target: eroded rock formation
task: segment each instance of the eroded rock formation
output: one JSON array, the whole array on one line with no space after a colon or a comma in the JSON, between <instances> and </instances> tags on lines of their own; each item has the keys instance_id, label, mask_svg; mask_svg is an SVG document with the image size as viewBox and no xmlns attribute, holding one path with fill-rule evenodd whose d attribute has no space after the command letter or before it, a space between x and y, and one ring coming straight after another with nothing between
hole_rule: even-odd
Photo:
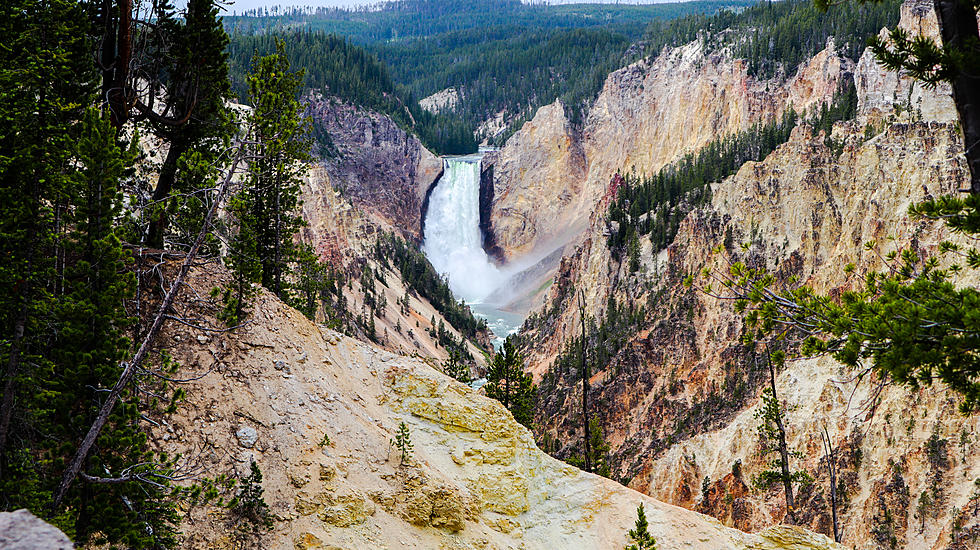
<instances>
[{"instance_id":1,"label":"eroded rock formation","mask_svg":"<svg viewBox=\"0 0 980 550\"><path fill-rule=\"evenodd\" d=\"M829 101L854 64L838 56L832 41L791 79L759 81L748 75L744 61L733 59L727 51L706 52L700 40L676 49L668 49L654 58L642 60L610 74L581 128L574 128L560 102L540 108L532 120L505 143L496 162L493 233L508 261L536 252L543 255L568 242L577 241L588 225L589 217L613 174L620 172L654 173L665 165L719 137L747 129L753 124L771 120L791 105L800 112Z\"/></svg>"},{"instance_id":2,"label":"eroded rock formation","mask_svg":"<svg viewBox=\"0 0 980 550\"><path fill-rule=\"evenodd\" d=\"M422 146L417 137L406 132L388 117L318 93L312 93L303 98L313 122L313 132L317 140L317 151L332 184L359 207L379 217L388 225L398 229L405 237L421 241L422 206L426 193L442 172L442 161Z\"/></svg>"}]
</instances>

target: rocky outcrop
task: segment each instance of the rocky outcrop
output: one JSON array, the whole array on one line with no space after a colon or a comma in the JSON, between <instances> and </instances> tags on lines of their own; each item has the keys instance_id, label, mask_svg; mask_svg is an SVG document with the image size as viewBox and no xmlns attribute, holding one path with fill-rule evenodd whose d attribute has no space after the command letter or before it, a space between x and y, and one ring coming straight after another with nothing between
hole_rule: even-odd
<instances>
[{"instance_id":1,"label":"rocky outcrop","mask_svg":"<svg viewBox=\"0 0 980 550\"><path fill-rule=\"evenodd\" d=\"M495 242L507 260L532 253L539 247L547 247L570 230L576 232L584 229L588 217L581 214L591 210L585 199L590 194L585 191L587 161L580 139L566 116L565 107L559 102L539 108L536 115L508 140L493 164L494 198L491 216L491 227Z\"/></svg>"},{"instance_id":2,"label":"rocky outcrop","mask_svg":"<svg viewBox=\"0 0 980 550\"><path fill-rule=\"evenodd\" d=\"M858 92L860 113L873 121L892 115L896 105L918 119L952 122L957 120L956 110L952 101L950 85L945 82L931 89L904 74L881 70L870 50L866 50L859 61L855 71L855 85ZM938 23L930 0L909 0L902 4L900 26L912 35L921 34L939 41ZM883 29L880 37L887 39L887 30Z\"/></svg>"},{"instance_id":3,"label":"rocky outcrop","mask_svg":"<svg viewBox=\"0 0 980 550\"><path fill-rule=\"evenodd\" d=\"M838 55L832 41L790 80L758 81L748 75L745 62L732 58L727 51L706 52L700 40L679 48L668 49L653 59L644 59L610 74L580 130L572 127L560 102L544 107L502 147L495 169L495 200L492 220L494 236L508 261L535 252L548 252L580 237L588 225L589 217L611 177L619 171L650 173L717 138L743 130L756 123L770 120L792 104L799 112L829 101L853 65Z\"/></svg>"},{"instance_id":4,"label":"rocky outcrop","mask_svg":"<svg viewBox=\"0 0 980 550\"><path fill-rule=\"evenodd\" d=\"M442 172L442 161L422 146L417 137L406 132L388 117L318 93L310 93L303 98L313 122L313 133L317 140L317 150L332 184L359 207L380 218L383 223L395 228L407 238L417 241L421 240L422 205L426 192Z\"/></svg>"},{"instance_id":5,"label":"rocky outcrop","mask_svg":"<svg viewBox=\"0 0 980 550\"><path fill-rule=\"evenodd\" d=\"M29 510L23 509L13 512L0 512L0 547L9 550L69 550L75 547L67 536L58 529L33 515Z\"/></svg>"},{"instance_id":6,"label":"rocky outcrop","mask_svg":"<svg viewBox=\"0 0 980 550\"><path fill-rule=\"evenodd\" d=\"M778 527L750 535L725 526L712 518L657 501L604 478L586 474L539 451L531 435L499 404L440 374L419 359L395 355L315 325L265 291L259 291L254 307L253 322L236 330L196 339L190 326L170 325L160 341L173 342L172 353L192 379L178 411L153 430L153 445L171 454L192 457L203 471L243 476L254 460L263 473L264 498L276 520L270 532L236 528L243 520L224 508L201 506L190 509L183 525L182 548L233 548L248 544L267 549L318 548L622 548L638 504L643 503L658 548L840 549L825 537L798 528ZM214 270L194 276L186 292L214 287L226 275ZM414 449L403 455L391 442L401 425L407 429ZM235 434L249 426L256 436L245 446ZM212 322L210 309L203 307L194 314Z\"/></svg>"},{"instance_id":7,"label":"rocky outcrop","mask_svg":"<svg viewBox=\"0 0 980 550\"><path fill-rule=\"evenodd\" d=\"M890 97L877 114L864 110L858 121L837 125L830 140L803 127L764 161L747 163L733 176L712 186L711 204L693 211L682 223L674 242L666 250L652 250L648 238L640 241L640 269L634 275L611 255L604 242L609 230L599 208L580 247L563 260L546 307L526 324L525 346L542 386L539 439L566 457L582 436L576 407L582 398L576 373L548 369L560 345L579 330L578 313L568 289L582 290L588 315L602 317L611 294L619 303L643 304L645 316L607 365L592 372L591 385L595 412L613 453L613 475L629 481L629 486L674 504L703 511L743 530L757 530L781 521L787 510L780 490L755 488L753 481L767 465L759 453L756 415L766 375L765 356L738 343L743 327L730 302L682 284L688 273L723 272L733 260L766 267L783 283L794 277L824 293L862 284L861 275L849 275L844 266L854 264L856 274L883 268L883 256L903 244L922 254L934 253L944 239L956 239L940 224L909 219L908 206L930 197L954 193L967 176L952 104L938 92L922 99L935 110L895 109L905 98L876 94L874 87L858 86L862 106ZM955 548L966 543L980 527L978 508L980 464L970 458L980 447L980 419L956 414L956 396L937 386L914 391L902 386L877 387L875 380L860 379L828 357L791 360L776 378L777 392L788 407L786 423L790 448L802 454L795 465L816 478L797 495L799 521L817 531L830 534L828 473L818 431L825 426L837 451L845 545L856 548ZM866 66L857 70L872 82L885 82L884 69ZM976 275L961 277L959 284L977 285ZM864 242L878 242L878 250L864 250ZM931 111L937 120L922 122Z\"/></svg>"},{"instance_id":8,"label":"rocky outcrop","mask_svg":"<svg viewBox=\"0 0 980 550\"><path fill-rule=\"evenodd\" d=\"M447 88L419 100L419 106L423 109L434 114L444 111L452 111L458 108L461 100L459 91L455 88Z\"/></svg>"}]
</instances>

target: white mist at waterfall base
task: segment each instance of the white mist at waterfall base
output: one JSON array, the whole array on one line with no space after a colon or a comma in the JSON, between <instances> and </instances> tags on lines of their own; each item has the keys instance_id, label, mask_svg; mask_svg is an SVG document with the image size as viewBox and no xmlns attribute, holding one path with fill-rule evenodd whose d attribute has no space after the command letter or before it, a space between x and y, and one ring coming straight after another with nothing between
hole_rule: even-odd
<instances>
[{"instance_id":1,"label":"white mist at waterfall base","mask_svg":"<svg viewBox=\"0 0 980 550\"><path fill-rule=\"evenodd\" d=\"M425 219L423 251L437 272L446 276L453 293L472 307L475 314L486 319L495 336L502 337L515 332L523 320L520 316L499 310L483 300L508 281L510 274L494 265L483 248L480 227L480 212L479 203L481 162L482 154L444 158L444 172L430 195Z\"/></svg>"}]
</instances>

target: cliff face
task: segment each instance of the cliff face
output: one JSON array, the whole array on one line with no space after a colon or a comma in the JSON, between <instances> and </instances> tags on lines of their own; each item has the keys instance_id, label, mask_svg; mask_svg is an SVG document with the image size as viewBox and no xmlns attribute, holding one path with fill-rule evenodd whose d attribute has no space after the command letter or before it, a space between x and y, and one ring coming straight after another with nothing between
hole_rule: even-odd
<instances>
[{"instance_id":1,"label":"cliff face","mask_svg":"<svg viewBox=\"0 0 980 550\"><path fill-rule=\"evenodd\" d=\"M781 527L750 535L724 526L712 518L663 503L602 478L583 473L538 451L531 436L501 405L444 376L417 359L396 355L319 327L263 290L255 300L253 322L235 331L203 335L183 325L169 325L160 341L173 343L172 353L186 372L205 375L186 385L187 397L175 414L153 431L152 441L159 449L189 457L206 472L245 476L254 460L263 473L264 497L276 519L271 530L253 534L227 509L202 506L188 510L181 548L206 549L253 547L280 549L444 548L448 549L559 548L621 548L642 502L659 548L840 549L825 537L795 528ZM190 295L219 284L226 275L220 269L197 273L186 291ZM414 449L405 460L391 443L401 425L407 427ZM202 322L215 321L206 305L196 302Z\"/></svg>"},{"instance_id":2,"label":"cliff face","mask_svg":"<svg viewBox=\"0 0 980 550\"><path fill-rule=\"evenodd\" d=\"M897 105L914 116L927 120L952 122L957 121L955 107L952 101L950 85L942 83L934 90L929 90L919 82L895 72L880 70L871 51L867 50L858 62L855 74L855 83L859 99L859 113L872 119L889 115ZM933 11L933 3L927 0L908 0L901 6L901 17L899 26L912 35L921 34L939 40L938 24ZM882 38L887 37L883 29Z\"/></svg>"},{"instance_id":3,"label":"cliff face","mask_svg":"<svg viewBox=\"0 0 980 550\"><path fill-rule=\"evenodd\" d=\"M544 107L502 147L494 172L495 197L492 220L495 238L509 261L536 251L543 254L579 238L588 225L589 216L604 191L609 179L618 171L652 172L717 138L777 117L791 103L799 112L829 100L853 65L837 56L832 43L787 81L758 81L748 75L745 64L724 52L706 53L699 41L680 48L668 49L654 59L644 59L609 75L580 132L572 127L560 102Z\"/></svg>"},{"instance_id":4,"label":"cliff face","mask_svg":"<svg viewBox=\"0 0 980 550\"><path fill-rule=\"evenodd\" d=\"M708 513L743 530L757 530L780 521L786 512L781 489L755 489L752 479L768 466L759 454L756 413L767 374L764 355L738 344L743 325L729 303L683 285L683 278L706 267L722 273L731 260L769 268L783 282L794 276L823 292L861 284L861 275L847 276L843 266L854 262L857 274L882 267L881 255L907 242L920 253L935 252L940 242L951 237L941 224L914 221L906 214L909 205L934 196L953 193L967 178L953 105L942 89L929 91L889 77L865 55L856 72L862 116L856 121L835 126L831 148L823 137L799 127L788 141L762 162L745 164L734 176L713 185L711 204L690 213L667 250L653 251L648 238L641 239L640 268L636 274L615 260L605 245L608 232L603 212L610 196L604 197L578 250L563 259L545 308L526 323L524 348L531 357L530 368L543 383L538 437L566 456L582 438L578 373L548 370L561 344L579 331L579 317L569 289L583 290L588 316L602 317L611 294L619 303L644 304L647 314L606 366L590 378L594 409L611 449L615 476L630 480L629 486L671 503ZM939 386L918 391L861 380L828 357L791 360L777 377L777 392L786 405L789 447L802 455L793 465L816 479L797 496L799 521L815 530L830 534L828 473L819 435L824 425L837 451L845 545L856 548L968 548L980 531L980 491L972 481L980 477L980 464L972 458L980 448L980 418L958 416L955 396ZM927 25L929 13L908 4L903 10L903 25ZM920 109L901 108L912 88ZM877 253L862 246L873 239L880 245ZM974 275L959 284L978 284Z\"/></svg>"},{"instance_id":5,"label":"cliff face","mask_svg":"<svg viewBox=\"0 0 980 550\"><path fill-rule=\"evenodd\" d=\"M584 227L579 213L589 208L584 205L587 163L581 140L568 121L563 104L557 102L539 109L533 119L512 136L498 154L493 164L494 197L490 220L494 241L508 260L530 253L540 244L546 246L569 227L580 229Z\"/></svg>"},{"instance_id":6,"label":"cliff face","mask_svg":"<svg viewBox=\"0 0 980 550\"><path fill-rule=\"evenodd\" d=\"M318 146L323 166L333 185L359 207L379 218L385 224L398 229L403 236L417 241L421 240L422 205L429 188L442 173L442 161L422 146L418 139L402 130L390 118L329 97L313 93L304 97L308 112L312 119L314 134L320 142Z\"/></svg>"}]
</instances>

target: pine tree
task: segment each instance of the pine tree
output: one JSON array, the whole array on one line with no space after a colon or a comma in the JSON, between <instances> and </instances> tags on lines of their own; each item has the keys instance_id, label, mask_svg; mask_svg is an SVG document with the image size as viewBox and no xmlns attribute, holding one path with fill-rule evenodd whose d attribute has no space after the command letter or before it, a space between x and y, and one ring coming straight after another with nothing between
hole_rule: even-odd
<instances>
[{"instance_id":1,"label":"pine tree","mask_svg":"<svg viewBox=\"0 0 980 550\"><path fill-rule=\"evenodd\" d=\"M116 232L122 201L120 185L132 167L134 152L121 144L108 116L95 110L96 71L91 59L92 41L86 13L73 1L23 1L4 4L0 16L0 33L6 44L0 51L0 120L0 250L4 259L0 267L0 282L13 291L0 296L0 322L2 326L3 402L0 424L0 490L3 510L25 507L56 524L80 543L115 544L131 547L174 547L177 516L165 484L101 483L102 479L138 472L137 465L149 461L168 466L148 453L140 421L140 404L135 393L126 394L124 406L115 408L81 474L82 481L70 489L58 507L52 507L52 495L66 464L99 408L105 388L114 382L130 346L125 334L132 324L124 305L134 291L128 256Z\"/></svg>"},{"instance_id":2,"label":"pine tree","mask_svg":"<svg viewBox=\"0 0 980 550\"><path fill-rule=\"evenodd\" d=\"M804 471L791 471L790 458L803 459L802 453L790 451L787 446L784 424L784 408L777 396L775 382L775 365L782 364L784 354L778 351L770 355L767 347L767 360L770 377L770 386L764 390L762 398L762 408L754 414L759 424L757 428L762 458L775 455L774 459L770 461L769 468L761 472L753 481L758 488L767 488L777 482L782 483L787 510L787 516L791 522L796 523L796 514L793 488L794 484L808 484L812 482L812 477Z\"/></svg>"},{"instance_id":3,"label":"pine tree","mask_svg":"<svg viewBox=\"0 0 980 550\"><path fill-rule=\"evenodd\" d=\"M512 413L516 421L529 428L533 421L533 411L536 389L533 383L531 375L524 372L523 362L516 348L513 337L509 337L505 340L502 350L494 356L487 374L487 382L484 386L487 396L499 401Z\"/></svg>"},{"instance_id":4,"label":"pine tree","mask_svg":"<svg viewBox=\"0 0 980 550\"><path fill-rule=\"evenodd\" d=\"M163 74L150 84L154 91L166 81L166 105L164 109L155 108L153 97L137 118L146 118L156 133L168 143L167 154L161 167L152 196L153 206L146 244L161 249L174 212L180 212L178 239L185 241L199 230L200 220L207 208L202 205L204 189L212 187L206 175L213 174L213 170L194 169L213 164L223 152L234 129L232 118L225 102L231 95L228 73L227 53L228 37L218 16L219 7L214 0L188 0L184 16L177 19L169 9L162 9L151 39L161 42L160 49L166 52L166 63L158 67ZM175 191L182 193L173 200L170 194Z\"/></svg>"},{"instance_id":5,"label":"pine tree","mask_svg":"<svg viewBox=\"0 0 980 550\"><path fill-rule=\"evenodd\" d=\"M461 355L456 349L450 350L450 356L443 364L443 372L456 380L465 384L469 384L472 380L471 378L469 365L463 362Z\"/></svg>"},{"instance_id":6,"label":"pine tree","mask_svg":"<svg viewBox=\"0 0 980 550\"><path fill-rule=\"evenodd\" d=\"M264 286L285 300L289 295L289 287L283 276L288 272L287 265L299 259L293 237L303 224L302 218L296 213L299 203L299 187L306 172L306 162L311 160L308 121L303 115L298 96L304 72L291 72L283 41L277 39L277 52L253 61L253 71L248 80L250 99L253 110L249 121L252 135L256 142L248 172L246 185L249 189L258 257L262 267L261 281Z\"/></svg>"},{"instance_id":7,"label":"pine tree","mask_svg":"<svg viewBox=\"0 0 980 550\"><path fill-rule=\"evenodd\" d=\"M648 531L648 524L642 502L637 509L637 517L634 529L630 530L628 534L629 543L624 550L657 550L656 540Z\"/></svg>"},{"instance_id":8,"label":"pine tree","mask_svg":"<svg viewBox=\"0 0 980 550\"><path fill-rule=\"evenodd\" d=\"M589 429L588 433L589 443L587 450L589 454L589 462L592 472L604 477L611 478L611 466L609 454L610 446L604 439L603 432L597 417L593 416L588 423ZM584 454L577 453L567 458L566 462L581 469L585 469L586 460Z\"/></svg>"},{"instance_id":9,"label":"pine tree","mask_svg":"<svg viewBox=\"0 0 980 550\"><path fill-rule=\"evenodd\" d=\"M290 266L309 259L306 249L296 244L294 236L304 223L296 211L299 206L299 190L310 156L310 143L306 120L297 97L303 72L290 72L288 60L283 52L284 45L278 40L276 53L253 59L253 72L248 78L252 110L248 122L253 143L249 152L250 162L242 189L230 202L229 210L235 219L235 232L230 244L228 263L234 275L234 285L225 289L226 319L231 325L240 322L246 312L252 283L260 283L285 301L295 304L293 289L286 277Z\"/></svg>"}]
</instances>

